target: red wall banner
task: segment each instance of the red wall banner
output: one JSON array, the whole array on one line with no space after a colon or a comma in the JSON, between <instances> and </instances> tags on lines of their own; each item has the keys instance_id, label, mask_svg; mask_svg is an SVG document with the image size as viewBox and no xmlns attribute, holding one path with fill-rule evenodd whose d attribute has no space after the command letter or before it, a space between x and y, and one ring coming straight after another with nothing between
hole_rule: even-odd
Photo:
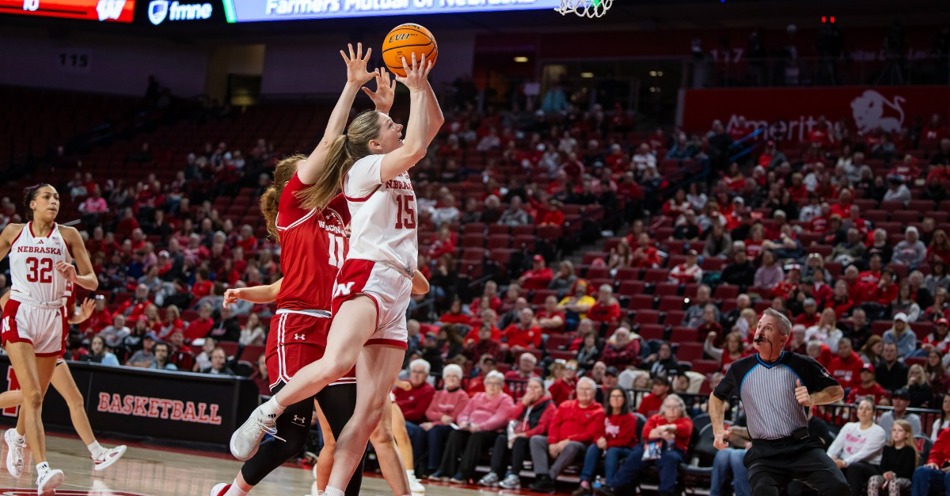
<instances>
[{"instance_id":1,"label":"red wall banner","mask_svg":"<svg viewBox=\"0 0 950 496\"><path fill-rule=\"evenodd\" d=\"M918 116L926 123L933 113L941 114L945 123L950 112L950 86L893 86L871 87L850 86L845 87L725 89L685 90L682 126L689 132L704 132L710 129L712 122L718 118L728 129L745 126L751 131L760 128L766 129L761 138L779 141L799 141L805 139L822 115L831 123L842 120L854 130L865 132L880 128L886 131L895 131L911 125ZM745 117L744 125L739 117Z\"/></svg>"}]
</instances>

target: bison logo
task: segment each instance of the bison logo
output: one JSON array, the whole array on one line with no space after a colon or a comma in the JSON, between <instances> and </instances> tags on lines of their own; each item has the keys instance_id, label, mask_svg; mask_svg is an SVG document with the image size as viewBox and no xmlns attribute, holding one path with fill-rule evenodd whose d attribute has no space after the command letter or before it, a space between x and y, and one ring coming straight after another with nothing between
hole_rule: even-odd
<instances>
[{"instance_id":1,"label":"bison logo","mask_svg":"<svg viewBox=\"0 0 950 496\"><path fill-rule=\"evenodd\" d=\"M892 101L887 100L881 93L873 90L866 90L863 94L852 101L851 105L854 121L860 132L869 132L879 128L888 133L900 131L904 118L904 112L901 105L905 100L902 96L895 96ZM888 109L896 112L898 116L884 116Z\"/></svg>"}]
</instances>

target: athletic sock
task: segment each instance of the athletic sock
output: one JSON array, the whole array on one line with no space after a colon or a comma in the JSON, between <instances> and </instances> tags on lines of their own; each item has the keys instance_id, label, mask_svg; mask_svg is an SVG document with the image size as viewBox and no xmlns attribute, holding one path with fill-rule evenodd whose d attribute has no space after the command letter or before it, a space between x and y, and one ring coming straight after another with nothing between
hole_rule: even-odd
<instances>
[{"instance_id":1,"label":"athletic sock","mask_svg":"<svg viewBox=\"0 0 950 496\"><path fill-rule=\"evenodd\" d=\"M14 441L19 444L25 444L26 442L26 438L24 435L20 435L14 428Z\"/></svg>"},{"instance_id":2,"label":"athletic sock","mask_svg":"<svg viewBox=\"0 0 950 496\"><path fill-rule=\"evenodd\" d=\"M37 475L41 475L45 473L50 470L49 463L46 461L39 463L36 465Z\"/></svg>"},{"instance_id":3,"label":"athletic sock","mask_svg":"<svg viewBox=\"0 0 950 496\"><path fill-rule=\"evenodd\" d=\"M345 496L345 492L341 490L330 486L327 486L324 492L324 496Z\"/></svg>"},{"instance_id":4,"label":"athletic sock","mask_svg":"<svg viewBox=\"0 0 950 496\"><path fill-rule=\"evenodd\" d=\"M283 406L278 403L275 397L271 397L270 399L261 406L262 412L267 416L275 418L281 415L284 411L286 407Z\"/></svg>"},{"instance_id":5,"label":"athletic sock","mask_svg":"<svg viewBox=\"0 0 950 496\"><path fill-rule=\"evenodd\" d=\"M247 496L248 492L240 489L236 478L231 484L224 496Z\"/></svg>"},{"instance_id":6,"label":"athletic sock","mask_svg":"<svg viewBox=\"0 0 950 496\"><path fill-rule=\"evenodd\" d=\"M87 450L88 449L93 459L98 458L105 449L97 441L93 441L93 442L87 445Z\"/></svg>"}]
</instances>

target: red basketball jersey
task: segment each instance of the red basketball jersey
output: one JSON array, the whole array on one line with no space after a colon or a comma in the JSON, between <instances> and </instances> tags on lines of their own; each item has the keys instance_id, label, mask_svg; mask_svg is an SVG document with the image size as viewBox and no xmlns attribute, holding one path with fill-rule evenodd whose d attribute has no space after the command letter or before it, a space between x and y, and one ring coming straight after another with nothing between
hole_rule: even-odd
<instances>
[{"instance_id":1,"label":"red basketball jersey","mask_svg":"<svg viewBox=\"0 0 950 496\"><path fill-rule=\"evenodd\" d=\"M280 200L276 223L281 247L281 270L285 277L277 298L278 308L293 310L330 310L335 278L346 257L348 242L344 230L351 218L343 195L337 195L324 210L303 209L296 193L306 188L295 174L283 190Z\"/></svg>"}]
</instances>

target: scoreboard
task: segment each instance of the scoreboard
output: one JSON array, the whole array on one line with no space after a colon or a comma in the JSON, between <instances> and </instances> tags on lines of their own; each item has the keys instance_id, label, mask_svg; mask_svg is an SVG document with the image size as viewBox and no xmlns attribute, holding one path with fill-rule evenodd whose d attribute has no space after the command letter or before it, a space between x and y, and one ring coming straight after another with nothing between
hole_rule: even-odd
<instances>
[{"instance_id":1,"label":"scoreboard","mask_svg":"<svg viewBox=\"0 0 950 496\"><path fill-rule=\"evenodd\" d=\"M557 8L560 4L560 0L223 0L228 23L344 18L405 15L503 12Z\"/></svg>"},{"instance_id":2,"label":"scoreboard","mask_svg":"<svg viewBox=\"0 0 950 496\"><path fill-rule=\"evenodd\" d=\"M132 23L137 0L0 0L0 14L9 14L48 17L106 22Z\"/></svg>"}]
</instances>

